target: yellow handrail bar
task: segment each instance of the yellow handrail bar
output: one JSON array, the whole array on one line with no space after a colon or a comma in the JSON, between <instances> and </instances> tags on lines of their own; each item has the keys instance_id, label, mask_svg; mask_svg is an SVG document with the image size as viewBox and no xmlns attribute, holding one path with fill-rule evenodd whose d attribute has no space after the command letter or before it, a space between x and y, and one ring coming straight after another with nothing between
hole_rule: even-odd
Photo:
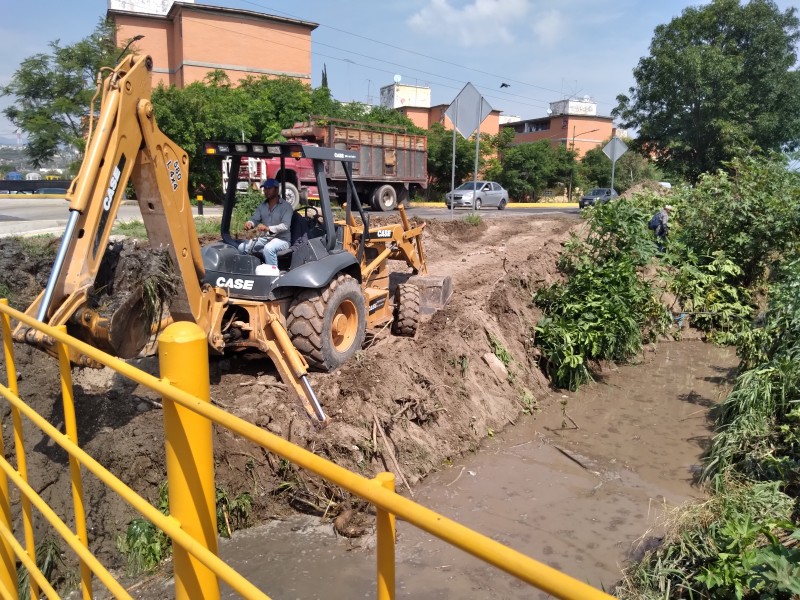
<instances>
[{"instance_id":1,"label":"yellow handrail bar","mask_svg":"<svg viewBox=\"0 0 800 600\"><path fill-rule=\"evenodd\" d=\"M178 545L190 553L232 587L238 593L248 598L259 598L265 600L271 599L242 577L226 563L197 542L182 529L176 519L162 513L106 469L41 416L17 397L10 394L8 388L0 384L0 394L68 453L78 459L80 463L148 520L164 532ZM8 476L17 484L16 477ZM82 559L84 556L76 551Z\"/></svg>"},{"instance_id":2,"label":"yellow handrail bar","mask_svg":"<svg viewBox=\"0 0 800 600\"><path fill-rule=\"evenodd\" d=\"M367 500L378 507L399 517L498 568L559 598L570 599L607 599L611 596L411 501L333 463L172 386L164 379L158 379L56 329L43 324L12 308L0 304L0 311L42 331L55 340L67 344L86 355L183 406ZM182 547L192 554L245 597L268 598L174 524L174 519L166 517L136 494L17 398L8 398L8 388L0 386L3 395L69 453L76 456L85 466Z\"/></svg>"},{"instance_id":3,"label":"yellow handrail bar","mask_svg":"<svg viewBox=\"0 0 800 600\"><path fill-rule=\"evenodd\" d=\"M19 543L10 531L4 525L0 525L0 534L5 542L9 544L22 564L27 569L31 579L35 579L38 585L50 599L57 599L60 597L35 563L28 555L25 549ZM3 586L2 590L2 598L17 597L17 591L16 587L13 588L13 594Z\"/></svg>"}]
</instances>

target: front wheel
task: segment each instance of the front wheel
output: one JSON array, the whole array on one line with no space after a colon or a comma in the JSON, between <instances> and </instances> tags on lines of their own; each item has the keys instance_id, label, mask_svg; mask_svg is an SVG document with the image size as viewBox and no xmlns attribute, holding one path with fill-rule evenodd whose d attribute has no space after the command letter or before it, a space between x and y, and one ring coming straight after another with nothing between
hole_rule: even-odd
<instances>
[{"instance_id":1,"label":"front wheel","mask_svg":"<svg viewBox=\"0 0 800 600\"><path fill-rule=\"evenodd\" d=\"M361 287L357 281L348 275L340 274L323 290L303 290L291 304L287 321L287 328L293 343L297 349L306 359L311 367L323 371L332 371L346 362L360 349L364 341L366 325L366 309Z\"/></svg>"},{"instance_id":2,"label":"front wheel","mask_svg":"<svg viewBox=\"0 0 800 600\"><path fill-rule=\"evenodd\" d=\"M479 198L475 200L474 206L474 210L480 210L482 205L482 202L480 198Z\"/></svg>"},{"instance_id":3,"label":"front wheel","mask_svg":"<svg viewBox=\"0 0 800 600\"><path fill-rule=\"evenodd\" d=\"M418 329L420 316L420 292L418 286L411 284L401 284L397 286L395 294L395 300L394 321L392 325L392 330L395 335L407 337L414 337Z\"/></svg>"}]
</instances>

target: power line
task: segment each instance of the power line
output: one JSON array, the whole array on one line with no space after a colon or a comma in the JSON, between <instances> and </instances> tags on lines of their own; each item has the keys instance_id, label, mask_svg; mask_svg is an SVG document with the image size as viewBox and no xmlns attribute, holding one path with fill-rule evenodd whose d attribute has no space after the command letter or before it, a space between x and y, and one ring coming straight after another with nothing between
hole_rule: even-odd
<instances>
[{"instance_id":1,"label":"power line","mask_svg":"<svg viewBox=\"0 0 800 600\"><path fill-rule=\"evenodd\" d=\"M557 90L517 80L508 76L502 76L498 74L484 71L435 57L362 35L351 32L325 24L320 23L320 26L361 39L382 45L441 63L490 76L539 89L552 92L559 93ZM300 20L305 20L300 17L267 6L259 3L246 0L242 0L242 2L256 6L292 18Z\"/></svg>"},{"instance_id":2,"label":"power line","mask_svg":"<svg viewBox=\"0 0 800 600\"><path fill-rule=\"evenodd\" d=\"M460 83L458 87L438 82L436 83L442 87L459 91L465 83L456 79L444 76L380 59L374 59L365 55L329 45L312 41L313 44L321 45L362 57L390 64L394 66L399 66L412 72L416 72L442 79L446 79ZM282 42L266 39L260 36L245 33L201 20L184 17L185 21L191 21L197 24L232 33L236 33L239 37L248 37L287 48L303 51L306 48L288 45ZM311 54L321 57L337 60L365 68L391 74L396 72L374 66L360 63L352 60L318 52L312 50ZM503 93L505 97L484 93L485 97L497 100L509 100L509 97L514 96L539 103L546 106L550 103L544 101L507 93ZM525 102L516 101L517 103L536 108L542 108L542 106ZM286 34L295 37L301 37L293 34ZM481 87L487 87L484 83Z\"/></svg>"}]
</instances>

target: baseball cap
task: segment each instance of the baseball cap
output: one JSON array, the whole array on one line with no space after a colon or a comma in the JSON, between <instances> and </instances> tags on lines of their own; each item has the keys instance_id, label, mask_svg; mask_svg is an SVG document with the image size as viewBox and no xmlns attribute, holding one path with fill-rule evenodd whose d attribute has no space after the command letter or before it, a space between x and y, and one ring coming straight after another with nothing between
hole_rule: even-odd
<instances>
[{"instance_id":1,"label":"baseball cap","mask_svg":"<svg viewBox=\"0 0 800 600\"><path fill-rule=\"evenodd\" d=\"M279 182L276 179L270 178L267 179L262 182L261 187L262 188L266 189L275 187L276 188L280 186Z\"/></svg>"}]
</instances>

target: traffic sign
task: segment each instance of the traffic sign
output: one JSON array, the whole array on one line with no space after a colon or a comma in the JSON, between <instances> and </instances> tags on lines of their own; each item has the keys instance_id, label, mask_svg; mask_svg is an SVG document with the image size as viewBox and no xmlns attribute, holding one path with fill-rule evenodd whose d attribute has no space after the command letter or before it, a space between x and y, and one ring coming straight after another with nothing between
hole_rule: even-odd
<instances>
[{"instance_id":1,"label":"traffic sign","mask_svg":"<svg viewBox=\"0 0 800 600\"><path fill-rule=\"evenodd\" d=\"M618 159L628 150L628 146L618 137L615 136L602 150L606 156L614 162Z\"/></svg>"}]
</instances>

